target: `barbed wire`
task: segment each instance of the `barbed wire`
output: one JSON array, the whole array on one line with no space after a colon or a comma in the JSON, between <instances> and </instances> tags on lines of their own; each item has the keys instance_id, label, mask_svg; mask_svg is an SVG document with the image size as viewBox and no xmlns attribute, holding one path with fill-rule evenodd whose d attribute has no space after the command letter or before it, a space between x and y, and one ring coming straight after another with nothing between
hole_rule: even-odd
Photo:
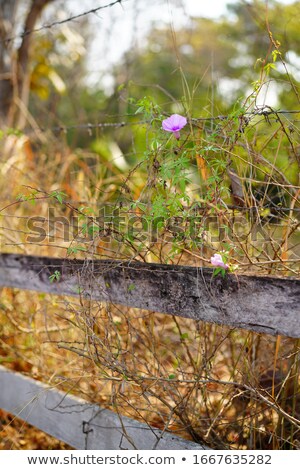
<instances>
[{"instance_id":1,"label":"barbed wire","mask_svg":"<svg viewBox=\"0 0 300 470\"><path fill-rule=\"evenodd\" d=\"M213 117L208 117L192 118L192 121L219 120L226 120L230 118L247 116L251 117L260 116L265 116L281 114L300 114L300 110L276 110L272 108L269 106L264 105L264 106L255 108L251 111L241 112L240 114L236 115L231 114L225 115L220 115Z\"/></svg>"},{"instance_id":2,"label":"barbed wire","mask_svg":"<svg viewBox=\"0 0 300 470\"><path fill-rule=\"evenodd\" d=\"M151 122L149 121L142 121L130 122L123 121L119 122L111 122L91 123L87 123L77 124L66 126L56 126L52 128L48 129L54 132L65 132L69 130L80 129L89 131L93 129L102 128L110 128L108 127L117 128L121 128L127 126L141 125L148 124ZM44 131L47 129L39 128L39 130Z\"/></svg>"},{"instance_id":3,"label":"barbed wire","mask_svg":"<svg viewBox=\"0 0 300 470\"><path fill-rule=\"evenodd\" d=\"M73 15L63 20L58 20L48 24L44 24L43 26L29 30L24 31L24 32L14 36L1 39L0 43L8 43L20 38L23 38L31 34L40 32L44 30L48 30L52 28L83 17L91 14L95 14L99 11L104 9L109 8L117 4L121 4L124 0L115 0L111 2L111 3L94 8L83 12L76 15Z\"/></svg>"},{"instance_id":4,"label":"barbed wire","mask_svg":"<svg viewBox=\"0 0 300 470\"><path fill-rule=\"evenodd\" d=\"M149 125L154 119L146 119L148 120L130 121L109 122L109 121L104 122L92 123L91 122L67 125L63 124L47 128L43 127L35 127L32 129L44 132L48 131L57 132L66 132L70 130L82 130L91 131L95 129L106 128L120 128L128 126L145 125ZM265 106L261 108L256 108L252 111L244 112L239 115L223 115L191 118L190 121L193 125L199 122L216 121L224 121L233 118L241 118L245 116L249 119L259 116L267 118L272 115L282 115L289 114L291 115L300 114L300 110L276 110ZM129 118L138 116L135 114L129 114L127 115L123 115ZM121 117L112 115L110 118ZM294 120L291 122L299 122L299 120Z\"/></svg>"}]
</instances>

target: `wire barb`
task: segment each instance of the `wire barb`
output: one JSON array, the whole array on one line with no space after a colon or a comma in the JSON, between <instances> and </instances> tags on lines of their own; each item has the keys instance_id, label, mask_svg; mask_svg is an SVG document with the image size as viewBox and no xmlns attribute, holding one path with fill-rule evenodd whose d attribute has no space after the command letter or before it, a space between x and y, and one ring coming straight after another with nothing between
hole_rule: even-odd
<instances>
[{"instance_id":1,"label":"wire barb","mask_svg":"<svg viewBox=\"0 0 300 470\"><path fill-rule=\"evenodd\" d=\"M111 7L117 4L121 4L123 0L116 0L108 4L97 7L69 17L63 20L53 22L31 30L27 30L20 34L12 37L4 38L1 41L1 43L8 43L13 41L19 38L23 38L31 34L40 32L66 23L81 18L90 14L94 14L101 10Z\"/></svg>"}]
</instances>

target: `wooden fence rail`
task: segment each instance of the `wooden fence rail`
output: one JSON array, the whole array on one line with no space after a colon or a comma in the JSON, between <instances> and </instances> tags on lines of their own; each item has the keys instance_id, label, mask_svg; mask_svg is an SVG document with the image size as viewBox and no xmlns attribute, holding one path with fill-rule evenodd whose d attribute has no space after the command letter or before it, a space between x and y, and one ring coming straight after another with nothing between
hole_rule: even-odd
<instances>
[{"instance_id":1,"label":"wooden fence rail","mask_svg":"<svg viewBox=\"0 0 300 470\"><path fill-rule=\"evenodd\" d=\"M300 279L236 275L230 274L225 277L212 277L212 269L158 264L104 260L75 260L7 254L1 254L0 259L0 286L6 286L45 292L60 295L76 296L79 292L82 296L98 300L179 316L275 335L283 335L300 339ZM59 280L51 283L49 278L57 270L60 274Z\"/></svg>"},{"instance_id":2,"label":"wooden fence rail","mask_svg":"<svg viewBox=\"0 0 300 470\"><path fill-rule=\"evenodd\" d=\"M212 269L191 267L105 260L75 260L7 254L0 254L0 286L40 291L58 295L83 296L92 299L179 316L252 330L258 332L300 338L300 279L228 275L224 278L212 276ZM147 425L103 409L61 392L37 381L0 367L0 407L22 418L39 428L78 449L202 449L207 447L182 439L168 432L163 432ZM55 274L56 282L50 282L50 278Z\"/></svg>"},{"instance_id":3,"label":"wooden fence rail","mask_svg":"<svg viewBox=\"0 0 300 470\"><path fill-rule=\"evenodd\" d=\"M127 449L164 450L203 449L207 447L181 438L169 432L165 432L141 422L122 416L76 397L65 393L18 373L10 371L0 365L0 408L5 410L19 417L38 428L77 449L91 449L106 450Z\"/></svg>"}]
</instances>

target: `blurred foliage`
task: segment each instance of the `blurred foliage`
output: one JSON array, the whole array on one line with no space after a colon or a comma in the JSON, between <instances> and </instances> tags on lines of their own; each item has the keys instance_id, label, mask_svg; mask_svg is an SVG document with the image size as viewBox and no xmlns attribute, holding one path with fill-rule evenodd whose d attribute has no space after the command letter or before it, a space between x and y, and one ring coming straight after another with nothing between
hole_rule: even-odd
<instances>
[{"instance_id":1,"label":"blurred foliage","mask_svg":"<svg viewBox=\"0 0 300 470\"><path fill-rule=\"evenodd\" d=\"M292 108L299 104L294 94L289 94L291 84L288 78L292 78L294 85L298 88L299 62L298 54L300 45L297 20L300 12L300 2L284 6L276 2L269 2L268 11L264 2L255 1L251 3L238 1L230 6L230 15L217 20L201 18L194 18L187 27L172 33L168 27L153 30L148 37L146 47L126 53L122 64L116 67L114 73L117 87L122 83L127 84L127 95L123 90L117 111L124 113L132 110L124 104L124 99L128 96L138 97L150 95L161 104L165 104L167 110L176 112L176 100L182 99L191 114L204 116L229 112L236 101L245 99L252 90L252 83L266 79L266 74L261 74L265 66L273 61L272 52L273 48L269 34L277 42L280 55L275 66L270 68L268 80L276 84L277 106ZM290 77L281 61L285 61Z\"/></svg>"},{"instance_id":2,"label":"blurred foliage","mask_svg":"<svg viewBox=\"0 0 300 470\"><path fill-rule=\"evenodd\" d=\"M299 81L299 42L297 18L300 12L300 1L285 5L271 0L267 9L264 1L236 2L229 6L229 15L219 19L193 18L185 27L172 32L168 27L159 27L150 32L143 46L137 47L125 53L123 60L111 70L115 84L114 92L110 95L99 85L87 86L86 48L83 41L91 42L92 30L85 22L80 29L71 23L54 35L46 33L37 38L32 54L33 70L31 80L33 94L30 108L34 116L39 115L39 123L46 128L58 125L71 125L89 122L93 123L124 119L132 123L140 121L140 114L135 115L139 106L138 102L144 97L151 96L152 101L161 105L165 113L182 112L191 117L208 117L248 110L250 95L252 105L271 102L278 109L297 109L299 105L298 93ZM128 128L123 130L118 144L125 154L131 154L133 141L136 158L144 151L147 129L141 127L133 132ZM91 137L86 131L70 130L66 135L69 146L87 148L91 145ZM112 137L114 130L106 129L105 134ZM269 89L267 101L264 96ZM102 135L99 130L97 138ZM135 159L129 158L134 163Z\"/></svg>"}]
</instances>

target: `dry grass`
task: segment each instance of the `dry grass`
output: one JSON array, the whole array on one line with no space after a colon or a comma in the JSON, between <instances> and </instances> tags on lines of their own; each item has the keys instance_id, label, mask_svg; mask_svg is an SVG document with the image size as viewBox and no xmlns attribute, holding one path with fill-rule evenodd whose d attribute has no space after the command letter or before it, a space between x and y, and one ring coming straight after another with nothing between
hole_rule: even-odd
<instances>
[{"instance_id":1,"label":"dry grass","mask_svg":"<svg viewBox=\"0 0 300 470\"><path fill-rule=\"evenodd\" d=\"M0 411L0 450L70 450L72 448L66 444L40 431L19 419L1 410Z\"/></svg>"},{"instance_id":2,"label":"dry grass","mask_svg":"<svg viewBox=\"0 0 300 470\"><path fill-rule=\"evenodd\" d=\"M299 439L300 394L297 388L299 343L294 340L270 337L153 313L101 305L95 302L82 302L45 295L5 289L0 319L1 334L1 356L5 365L75 394L125 415L141 420L163 429L167 428L187 438L204 439L210 446L218 448L278 448L297 448Z\"/></svg>"}]
</instances>

